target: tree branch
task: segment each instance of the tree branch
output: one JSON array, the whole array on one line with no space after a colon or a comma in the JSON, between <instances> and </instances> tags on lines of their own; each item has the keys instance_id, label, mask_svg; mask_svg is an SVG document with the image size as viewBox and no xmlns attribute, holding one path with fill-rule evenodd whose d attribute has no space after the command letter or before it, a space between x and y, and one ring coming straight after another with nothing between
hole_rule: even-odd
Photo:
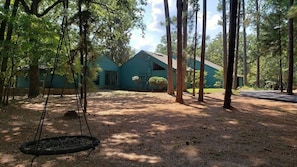
<instances>
[{"instance_id":1,"label":"tree branch","mask_svg":"<svg viewBox=\"0 0 297 167\"><path fill-rule=\"evenodd\" d=\"M40 14L38 12L36 15L37 17L41 17L45 15L52 9L60 3L64 2L64 0L58 0L54 3Z\"/></svg>"},{"instance_id":2,"label":"tree branch","mask_svg":"<svg viewBox=\"0 0 297 167\"><path fill-rule=\"evenodd\" d=\"M114 9L113 9L107 5L107 4L95 1L90 1L90 3L96 4L104 8L109 12L113 13L113 14L118 10Z\"/></svg>"},{"instance_id":3,"label":"tree branch","mask_svg":"<svg viewBox=\"0 0 297 167\"><path fill-rule=\"evenodd\" d=\"M29 6L28 6L24 0L20 0L21 3L24 9L27 14L31 13Z\"/></svg>"}]
</instances>

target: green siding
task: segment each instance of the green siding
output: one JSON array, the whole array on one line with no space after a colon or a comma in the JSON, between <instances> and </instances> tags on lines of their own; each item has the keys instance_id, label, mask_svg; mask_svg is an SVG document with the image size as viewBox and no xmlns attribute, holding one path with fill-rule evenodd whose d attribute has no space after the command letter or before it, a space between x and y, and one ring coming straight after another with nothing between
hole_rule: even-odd
<instances>
[{"instance_id":1,"label":"green siding","mask_svg":"<svg viewBox=\"0 0 297 167\"><path fill-rule=\"evenodd\" d=\"M65 85L65 88L73 88L75 87L73 83L70 83L66 81L66 77L59 75L55 75L53 79L53 82L50 86L51 76L52 75L47 75L43 72L40 72L39 83L40 83L39 86L41 87L45 86L45 87L58 88L64 88ZM28 88L29 86L29 78L26 76L18 76L17 81L17 85L15 85L19 88Z\"/></svg>"},{"instance_id":2,"label":"green siding","mask_svg":"<svg viewBox=\"0 0 297 167\"><path fill-rule=\"evenodd\" d=\"M72 83L68 82L66 77L64 76L59 75L55 75L53 79L53 81L51 87L52 88L64 88L65 85L65 88L69 89L71 88L75 88L75 87L74 83ZM45 86L48 87L50 86L51 79L51 75L47 75L49 76L46 78L46 82L47 81Z\"/></svg>"},{"instance_id":3,"label":"green siding","mask_svg":"<svg viewBox=\"0 0 297 167\"><path fill-rule=\"evenodd\" d=\"M105 56L101 56L97 58L96 63L100 68L101 70L98 74L98 80L93 82L100 88L108 88L117 89L117 88L129 90L149 90L151 89L148 83L149 78L153 76L157 76L167 78L167 64L159 60L159 57L155 57L144 51L139 52L120 67L110 59ZM205 66L205 70L207 73L205 87L213 87L217 80L213 77L218 69L214 68L215 65L210 66L206 64ZM52 86L54 88L63 88L65 81L65 76L55 75ZM26 88L29 86L29 79L23 76L19 76L17 80L17 87ZM40 81L42 84L42 81L46 80L46 86L49 86L51 76L46 77L45 72L41 70ZM133 76L139 76L142 82L135 83L132 79ZM174 69L173 75L174 87L176 87L176 70ZM66 82L66 88L74 88L74 84ZM196 64L196 70L200 70L200 63L197 59ZM193 68L193 60L188 60L188 66ZM154 63L155 65L155 71L154 68Z\"/></svg>"},{"instance_id":4,"label":"green siding","mask_svg":"<svg viewBox=\"0 0 297 167\"><path fill-rule=\"evenodd\" d=\"M17 79L16 83L16 87L21 88L28 88L29 86L29 81L28 77L22 76L18 76Z\"/></svg>"},{"instance_id":5,"label":"green siding","mask_svg":"<svg viewBox=\"0 0 297 167\"><path fill-rule=\"evenodd\" d=\"M119 66L106 56L103 55L98 58L97 58L96 62L101 69L101 70L98 75L99 75L99 85L96 85L100 88L111 88L115 89L119 87L119 79L118 81L119 75ZM112 82L107 81L106 79L111 80L116 80ZM110 77L111 72L114 76ZM110 78L105 78L108 77Z\"/></svg>"},{"instance_id":6,"label":"green siding","mask_svg":"<svg viewBox=\"0 0 297 167\"><path fill-rule=\"evenodd\" d=\"M148 89L147 81L152 74L151 71L151 56L147 55L145 52L141 51L132 58L122 65L120 69L121 73L120 74L120 88L123 89ZM141 82L139 83L135 83L132 79L133 76L138 76L141 78Z\"/></svg>"},{"instance_id":7,"label":"green siding","mask_svg":"<svg viewBox=\"0 0 297 167\"><path fill-rule=\"evenodd\" d=\"M166 64L155 58L143 51L141 51L138 53L132 58L122 65L120 71L121 71L120 78L120 88L123 89L133 90L136 89L146 90L151 89L148 83L149 78L153 76L157 76L167 78L167 64ZM153 63L155 63L164 68L166 70L153 70ZM133 76L138 76L141 78L141 82L139 83L134 82L132 79ZM175 84L175 72L173 73L174 77L174 86Z\"/></svg>"},{"instance_id":8,"label":"green siding","mask_svg":"<svg viewBox=\"0 0 297 167\"><path fill-rule=\"evenodd\" d=\"M214 68L206 64L205 63L205 67L204 68L206 73L207 71L207 75L205 79L206 79L206 82L204 86L205 87L211 88L215 86L213 85L218 81L214 76L219 69ZM194 63L193 59L189 59L188 62L188 66L192 68L194 67ZM200 70L200 65L201 65L200 61L196 60L196 63L195 70Z\"/></svg>"},{"instance_id":9,"label":"green siding","mask_svg":"<svg viewBox=\"0 0 297 167\"><path fill-rule=\"evenodd\" d=\"M111 60L108 57L104 56L100 56L96 61L96 62L101 69L101 72L97 75L100 75L100 81L99 85L96 85L100 88L118 88L118 78L116 78L117 79L115 84L113 85L106 85L105 79L106 73L114 72L117 77L118 77L119 73L119 67ZM64 88L64 84L65 84L65 88L75 88L74 84L67 81L66 82L66 77L59 75L55 75L53 79L53 82L51 86L53 88ZM22 88L28 88L29 86L29 78L26 76L18 76L17 81L17 87ZM44 70L40 70L40 85L41 87L44 82L46 87L50 86L51 75L46 76L46 75Z\"/></svg>"}]
</instances>

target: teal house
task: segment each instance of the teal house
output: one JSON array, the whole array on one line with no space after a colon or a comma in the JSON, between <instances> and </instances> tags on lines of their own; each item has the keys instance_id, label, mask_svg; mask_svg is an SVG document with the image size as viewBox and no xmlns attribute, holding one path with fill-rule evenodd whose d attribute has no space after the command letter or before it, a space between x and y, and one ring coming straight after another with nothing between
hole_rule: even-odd
<instances>
[{"instance_id":1,"label":"teal house","mask_svg":"<svg viewBox=\"0 0 297 167\"><path fill-rule=\"evenodd\" d=\"M215 64L207 60L205 60L205 64L204 69L206 73L205 82L206 80L204 87L211 88L216 86L213 85L219 80L214 77L217 71L224 69L222 67ZM199 56L196 60L195 66L195 70L200 70L200 69L201 61L200 63L201 58ZM194 60L195 59L191 58L187 60L187 65L193 69L194 69Z\"/></svg>"},{"instance_id":2,"label":"teal house","mask_svg":"<svg viewBox=\"0 0 297 167\"><path fill-rule=\"evenodd\" d=\"M97 86L98 88L109 89L118 89L119 87L119 66L109 58L108 57L103 55L98 58L97 57L96 63L100 68L101 69L97 76L97 78L94 82Z\"/></svg>"},{"instance_id":3,"label":"teal house","mask_svg":"<svg viewBox=\"0 0 297 167\"><path fill-rule=\"evenodd\" d=\"M98 74L97 78L94 82L95 84L98 88L111 89L115 89L119 88L119 83L118 79L119 73L119 66L106 56L101 56L96 59L96 63L100 68L101 69L99 73ZM67 78L64 76L57 74L53 77L53 81L50 86L51 76L50 74L49 76L50 69L42 66L39 69L39 86L42 87L47 87L51 86L51 88L62 88L71 89L75 88L75 86L73 82L68 82ZM23 68L25 69L20 70L20 74L18 75L16 83L16 87L21 88L28 88L29 86L28 68Z\"/></svg>"},{"instance_id":4,"label":"teal house","mask_svg":"<svg viewBox=\"0 0 297 167\"><path fill-rule=\"evenodd\" d=\"M57 74L53 77L53 81L51 85L50 84L52 76L52 75L48 74L50 73L50 69L43 66L40 66L39 69L39 86L48 88L47 87L51 86L51 88L63 88L70 89L75 88L74 84L69 82L68 81L66 77L61 75ZM16 87L21 88L28 88L29 86L29 84L28 67L25 68L20 70L20 72L17 77L16 80Z\"/></svg>"},{"instance_id":5,"label":"teal house","mask_svg":"<svg viewBox=\"0 0 297 167\"><path fill-rule=\"evenodd\" d=\"M148 83L149 78L153 76L157 76L167 78L167 61L168 63L167 55L160 54L148 52L142 50L126 62L120 67L120 87L121 89L132 90L136 89L145 90L151 89ZM177 64L175 59L174 58L172 63L173 69L173 76L174 76L173 80L175 81L176 66ZM131 79L135 76L138 76L140 80L139 82L136 82Z\"/></svg>"},{"instance_id":6,"label":"teal house","mask_svg":"<svg viewBox=\"0 0 297 167\"><path fill-rule=\"evenodd\" d=\"M95 63L100 69L100 70L94 83L98 88L105 89L112 89L135 90L149 90L153 89L149 86L148 81L150 77L155 76L167 78L168 64L168 56L163 54L148 52L142 50L135 55L126 62L120 67L108 57L104 55L97 58ZM205 80L205 87L214 87L214 85L218 80L214 76L222 67L219 66L209 61L205 61L205 70L207 73ZM56 74L53 81L51 88L75 88L74 84L68 82L65 76L58 75ZM47 68L40 68L40 87L49 87L50 83L51 75L47 75ZM24 69L21 75L17 77L17 87L22 88L29 88L29 80L25 73L29 69ZM176 74L177 62L175 58L173 58L172 61L174 88L176 85ZM187 71L189 75L192 74L194 70L194 59L189 59L187 63L188 67ZM200 61L199 57L196 61L196 65L195 70L200 70ZM136 77L139 80L132 80ZM188 86L192 86L189 83Z\"/></svg>"},{"instance_id":7,"label":"teal house","mask_svg":"<svg viewBox=\"0 0 297 167\"><path fill-rule=\"evenodd\" d=\"M167 72L168 56L166 55L144 51L142 50L129 60L120 67L120 88L123 89L133 90L134 89L139 89L143 90L147 89L151 89L148 83L149 78L153 76L157 76L167 78ZM207 73L205 87L214 87L214 85L218 80L214 77L215 73L223 68L211 62L206 60L205 63L205 70ZM176 73L177 63L176 58L173 58L172 61L173 74L174 88L176 85ZM194 69L194 59L189 59L187 63L188 65L187 71L189 75ZM195 70L200 70L200 57L196 61L196 65ZM138 76L141 80L138 82L133 81L131 77ZM187 85L190 86L190 84Z\"/></svg>"}]
</instances>

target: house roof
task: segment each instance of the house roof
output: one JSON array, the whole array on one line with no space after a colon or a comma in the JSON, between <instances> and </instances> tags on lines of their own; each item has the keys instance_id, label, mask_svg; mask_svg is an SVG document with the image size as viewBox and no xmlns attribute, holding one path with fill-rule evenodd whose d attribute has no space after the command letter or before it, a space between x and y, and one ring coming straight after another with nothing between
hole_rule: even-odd
<instances>
[{"instance_id":1,"label":"house roof","mask_svg":"<svg viewBox=\"0 0 297 167\"><path fill-rule=\"evenodd\" d=\"M147 51L144 51L145 53L153 57L166 64L167 66L168 62L168 56L160 53L155 53ZM177 63L176 59L172 59L172 67L173 69L177 69Z\"/></svg>"},{"instance_id":2,"label":"house roof","mask_svg":"<svg viewBox=\"0 0 297 167\"><path fill-rule=\"evenodd\" d=\"M149 55L151 55L153 57L166 64L168 64L168 56L160 53L155 53L147 51L143 51ZM207 60L205 60L205 64L215 69L220 70L222 69L222 67L211 62ZM172 61L172 67L173 69L177 69L177 60L173 58ZM187 66L187 70L192 70L192 68L188 67ZM201 58L199 57L195 60L199 61Z\"/></svg>"},{"instance_id":3,"label":"house roof","mask_svg":"<svg viewBox=\"0 0 297 167\"><path fill-rule=\"evenodd\" d=\"M160 53L156 53L145 51L143 52L145 52L153 57L166 64L167 66L168 62L168 56ZM173 58L172 59L172 68L176 70L177 68L177 60ZM187 71L189 71L194 70L190 67L187 67Z\"/></svg>"},{"instance_id":4,"label":"house roof","mask_svg":"<svg viewBox=\"0 0 297 167\"><path fill-rule=\"evenodd\" d=\"M207 60L205 60L205 64L215 69L220 70L224 68L222 67ZM201 58L202 57L197 57L197 59L196 60L200 62Z\"/></svg>"},{"instance_id":5,"label":"house roof","mask_svg":"<svg viewBox=\"0 0 297 167\"><path fill-rule=\"evenodd\" d=\"M18 68L17 66L17 70L21 71L24 70L29 70L30 68L30 66L29 65L25 65L24 67L19 66ZM50 67L45 65L39 65L38 68L39 66L39 70L47 70L52 68L54 67Z\"/></svg>"}]
</instances>

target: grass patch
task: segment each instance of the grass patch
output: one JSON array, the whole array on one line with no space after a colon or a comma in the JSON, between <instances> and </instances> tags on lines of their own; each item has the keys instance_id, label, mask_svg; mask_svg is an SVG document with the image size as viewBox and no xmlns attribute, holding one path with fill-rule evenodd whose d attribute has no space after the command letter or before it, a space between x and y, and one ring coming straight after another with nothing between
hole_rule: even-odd
<instances>
[{"instance_id":1,"label":"grass patch","mask_svg":"<svg viewBox=\"0 0 297 167\"><path fill-rule=\"evenodd\" d=\"M225 92L225 89L221 88L204 88L203 91L204 89L204 93L221 93ZM193 93L193 89L191 88L187 89L188 92ZM199 89L197 87L195 90L195 93L199 93Z\"/></svg>"}]
</instances>

